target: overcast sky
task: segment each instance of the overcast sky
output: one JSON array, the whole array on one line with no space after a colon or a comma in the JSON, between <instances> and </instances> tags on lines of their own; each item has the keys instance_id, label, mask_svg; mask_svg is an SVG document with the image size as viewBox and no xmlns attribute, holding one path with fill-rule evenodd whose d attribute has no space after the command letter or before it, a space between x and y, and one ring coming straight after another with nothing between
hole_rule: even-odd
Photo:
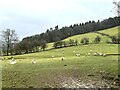
<instances>
[{"instance_id":1,"label":"overcast sky","mask_svg":"<svg viewBox=\"0 0 120 90\"><path fill-rule=\"evenodd\" d=\"M115 6L112 4L113 0L0 0L0 30L4 30L8 28L11 29L15 29L17 34L18 34L20 40L25 37L28 36L36 34L40 34L40 33L44 32L51 27L53 27L57 25L61 28L63 26L69 26L72 24L84 22L91 20L93 20L97 21L98 19L101 20L111 17L117 16L115 14L111 12Z\"/></svg>"}]
</instances>

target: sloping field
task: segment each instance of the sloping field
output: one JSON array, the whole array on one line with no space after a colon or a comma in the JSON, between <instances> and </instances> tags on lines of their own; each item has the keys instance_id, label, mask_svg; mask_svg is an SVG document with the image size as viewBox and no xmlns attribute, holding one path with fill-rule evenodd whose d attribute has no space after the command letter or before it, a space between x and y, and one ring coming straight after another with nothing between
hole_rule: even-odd
<instances>
[{"instance_id":1,"label":"sloping field","mask_svg":"<svg viewBox=\"0 0 120 90\"><path fill-rule=\"evenodd\" d=\"M102 40L102 43L104 43L108 40L112 40L110 38L104 35L99 34L95 32L90 32L92 33L88 33L80 35L73 36L66 39L65 38L66 41L70 39L76 40L74 39L76 39L80 41L82 37L83 38L85 37L89 38L90 42L93 42L96 36L100 36ZM119 32L120 32L120 30L117 28L119 27L113 27L115 28L105 29L107 30L98 31L98 32L109 35L110 36L117 35L118 33Z\"/></svg>"},{"instance_id":2,"label":"sloping field","mask_svg":"<svg viewBox=\"0 0 120 90\"><path fill-rule=\"evenodd\" d=\"M7 57L3 57L7 59L0 62L2 62L2 84L3 88L51 88L58 88L62 87L69 88L84 88L109 87L117 87L118 77L117 79L118 71L118 56L116 55L111 55L113 54L117 54L118 52L118 46L113 44L97 44L93 45L92 44L88 45L82 45L64 48L59 49L55 49L47 51L29 54L13 56L15 61L18 63L14 64L10 64L11 60L12 59L8 59L12 56ZM108 56L94 56L94 52L105 53L103 54L108 54ZM31 64L32 60L36 60L36 64ZM78 54L80 55L75 55Z\"/></svg>"},{"instance_id":3,"label":"sloping field","mask_svg":"<svg viewBox=\"0 0 120 90\"><path fill-rule=\"evenodd\" d=\"M64 48L56 49L52 49L51 50L53 42L48 45L48 50L46 51L35 53L21 55L0 57L0 63L2 67L2 87L5 88L110 88L108 87L118 88L119 79L118 78L118 53L119 55L118 49L118 45L116 44L108 44L107 45L106 40L110 40L109 36L116 35L117 35L118 31L118 27L113 28L101 31L97 33L88 33L86 34L73 36L66 39L65 38L66 41L70 39L76 39L80 42L81 38L86 37L90 38L90 42L94 42L93 41L96 36L100 36L102 38L102 42L99 44L93 44L83 45L81 44L77 46L68 47ZM15 64L11 64L11 57L14 57ZM34 64L32 63L33 59L36 63Z\"/></svg>"}]
</instances>

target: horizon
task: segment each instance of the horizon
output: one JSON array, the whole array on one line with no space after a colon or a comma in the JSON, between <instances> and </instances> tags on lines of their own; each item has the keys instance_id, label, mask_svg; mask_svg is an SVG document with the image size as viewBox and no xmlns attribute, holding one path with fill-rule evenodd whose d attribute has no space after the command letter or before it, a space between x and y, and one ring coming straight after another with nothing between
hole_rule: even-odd
<instances>
[{"instance_id":1,"label":"horizon","mask_svg":"<svg viewBox=\"0 0 120 90\"><path fill-rule=\"evenodd\" d=\"M110 12L114 9L113 0L93 0L89 1L79 0L60 0L62 1L56 0L52 0L51 2L47 0L42 1L42 0L16 0L3 0L5 1L0 0L0 17L2 17L0 22L1 26L0 25L0 30L4 30L8 28L10 29L14 29L16 32L19 38L19 40L21 40L26 37L42 33L46 31L48 29L52 27L53 28L57 25L61 28L65 26L69 26L74 24L85 23L85 22L94 20L95 21L99 20L101 21L110 17L115 17L116 15L112 12ZM29 3L27 2L29 1ZM6 3L7 2L9 3Z\"/></svg>"}]
</instances>

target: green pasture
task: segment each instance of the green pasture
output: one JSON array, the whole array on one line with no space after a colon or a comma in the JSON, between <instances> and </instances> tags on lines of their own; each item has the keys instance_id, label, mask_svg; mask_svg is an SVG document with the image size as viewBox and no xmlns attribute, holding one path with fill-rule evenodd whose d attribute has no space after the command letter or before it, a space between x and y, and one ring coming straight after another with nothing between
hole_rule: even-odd
<instances>
[{"instance_id":1,"label":"green pasture","mask_svg":"<svg viewBox=\"0 0 120 90\"><path fill-rule=\"evenodd\" d=\"M3 57L7 59L7 60L0 61L2 62L2 87L5 88L52 88L69 87L64 85L69 85L73 79L75 82L76 80L81 82L84 83L96 83L96 87L100 87L99 86L103 87L107 87L107 85L110 85L112 88L114 85L114 79L118 78L117 77L118 71L118 55L109 55L104 57L102 56L96 56L92 55L96 52L99 52L107 54L118 54L118 45L112 44L93 44L95 45L89 44L91 45L82 45L64 48L59 49L55 49L47 51L29 54L13 56L17 63L13 65L10 64L10 60L12 59L8 59L12 56L7 57ZM36 61L36 64L32 64L31 61L34 60ZM61 60L61 57L64 57L64 60ZM76 56L76 54L80 54L80 56ZM105 82L103 84L99 83L101 82ZM87 54L90 53L90 55Z\"/></svg>"},{"instance_id":2,"label":"green pasture","mask_svg":"<svg viewBox=\"0 0 120 90\"><path fill-rule=\"evenodd\" d=\"M1 83L2 81L2 88L63 88L63 87L67 88L71 88L82 87L86 85L87 87L91 85L93 85L93 87L118 87L118 53L119 55L118 49L118 45L116 44L107 44L106 41L110 41L111 40L109 37L93 32L90 33L73 36L65 39L66 42L70 39L76 40L74 39L77 39L79 43L82 37L88 37L90 41L90 44L86 45L79 44L78 46L74 46L56 49L52 49L53 43L49 43L47 48L46 51L28 54L19 55L11 56L0 56L0 59L4 59L5 60L0 60L1 67L0 69L2 78ZM118 33L118 26L113 28L100 31L98 32L102 33L107 34L111 36L119 34ZM96 36L100 36L102 42L99 44L94 44L92 43ZM106 56L94 56L94 52L95 54L96 52L106 54ZM10 65L11 59L11 57L14 57L14 59L17 63L13 65L11 63ZM32 60L36 60L36 64L31 64ZM80 54L77 57L76 54ZM64 58L63 60L61 59Z\"/></svg>"}]
</instances>

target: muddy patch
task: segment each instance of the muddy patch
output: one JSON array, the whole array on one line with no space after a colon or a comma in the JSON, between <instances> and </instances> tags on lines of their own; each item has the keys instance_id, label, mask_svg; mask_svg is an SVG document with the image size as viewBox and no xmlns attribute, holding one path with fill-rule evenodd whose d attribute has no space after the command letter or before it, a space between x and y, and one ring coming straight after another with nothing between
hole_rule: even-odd
<instances>
[{"instance_id":1,"label":"muddy patch","mask_svg":"<svg viewBox=\"0 0 120 90\"><path fill-rule=\"evenodd\" d=\"M71 78L72 77L67 78L67 80L65 80L60 84L62 88L118 88L114 86L109 84L103 80L104 81L94 81L90 80L86 82L81 80Z\"/></svg>"}]
</instances>

